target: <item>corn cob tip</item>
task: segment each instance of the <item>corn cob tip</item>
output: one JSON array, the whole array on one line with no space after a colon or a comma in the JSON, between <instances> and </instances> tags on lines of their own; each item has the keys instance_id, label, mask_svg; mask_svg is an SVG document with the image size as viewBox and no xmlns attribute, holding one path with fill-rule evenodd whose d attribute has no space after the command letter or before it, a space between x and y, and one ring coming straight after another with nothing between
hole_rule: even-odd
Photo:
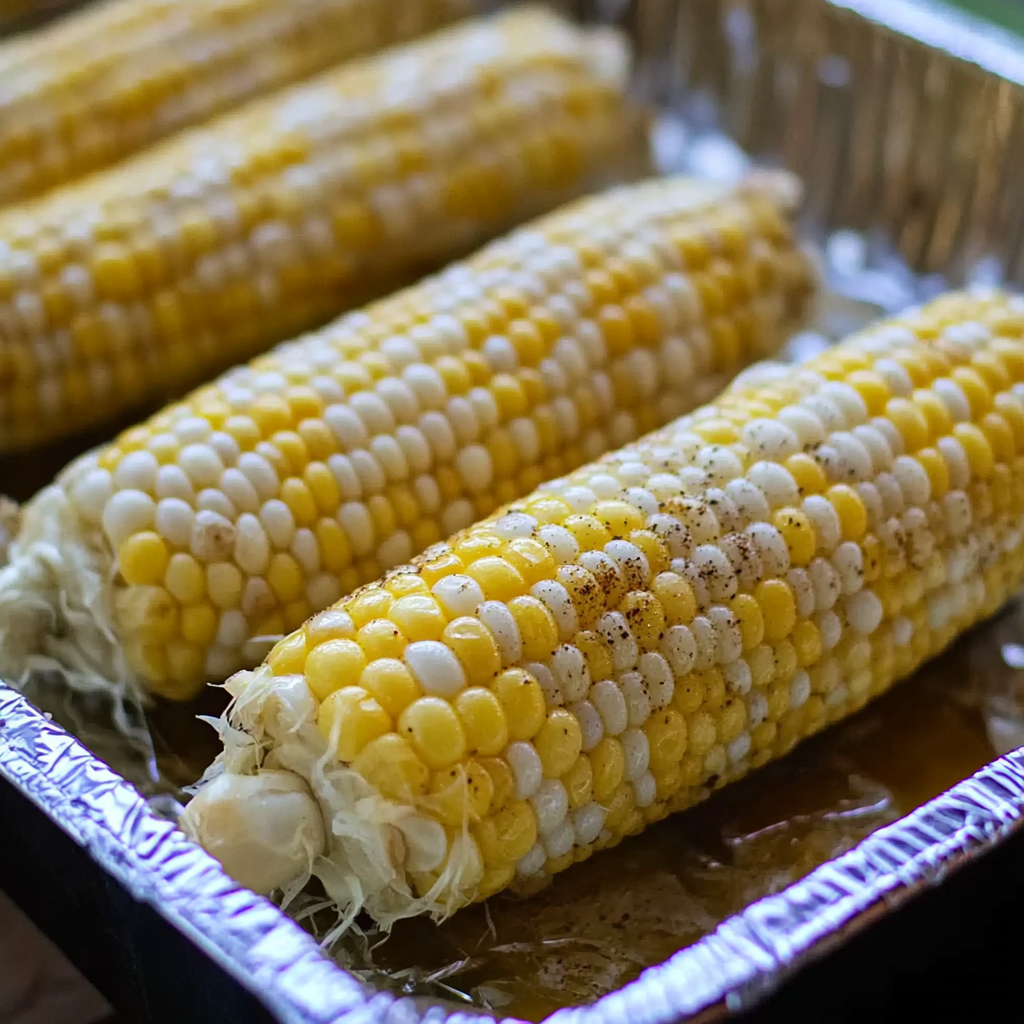
<instances>
[{"instance_id":1,"label":"corn cob tip","mask_svg":"<svg viewBox=\"0 0 1024 1024\"><path fill-rule=\"evenodd\" d=\"M211 780L188 805L179 822L181 830L219 860L229 875L246 888L264 894L307 877L314 860L323 851L325 843L322 816L302 777L290 771L268 770L255 775L224 773Z\"/></svg>"},{"instance_id":2,"label":"corn cob tip","mask_svg":"<svg viewBox=\"0 0 1024 1024\"><path fill-rule=\"evenodd\" d=\"M798 210L803 203L804 185L800 178L787 171L776 169L765 169L760 168L749 171L740 184L740 189L765 196L775 203L781 211L791 214Z\"/></svg>"},{"instance_id":3,"label":"corn cob tip","mask_svg":"<svg viewBox=\"0 0 1024 1024\"><path fill-rule=\"evenodd\" d=\"M240 884L264 895L276 890L295 891L314 873L344 915L335 932L341 934L364 908L385 930L398 920L426 912L443 919L471 894L483 868L475 844L466 836L450 841L443 827L427 816L407 813L380 795L356 770L337 764L333 756L342 722L337 721L331 735L324 737L317 723L317 707L302 676L277 677L264 666L254 671L240 671L225 686L233 695L230 720L218 724L226 748L208 770L178 823L184 833L218 859L226 872ZM429 891L416 898L398 878L428 872L439 872ZM274 747L273 756L260 765L264 745Z\"/></svg>"},{"instance_id":4,"label":"corn cob tip","mask_svg":"<svg viewBox=\"0 0 1024 1024\"><path fill-rule=\"evenodd\" d=\"M118 644L114 640L114 616L107 577L110 564L97 531L83 531L63 488L53 484L39 493L27 506L9 508L6 524L0 519L0 535L6 533L7 542L0 536L0 679L13 684L23 683L33 669L57 672L72 689L82 692L105 692L114 698L116 718L126 736L130 731L125 708L141 703L144 693L132 677ZM61 628L54 628L59 608L66 617Z\"/></svg>"},{"instance_id":5,"label":"corn cob tip","mask_svg":"<svg viewBox=\"0 0 1024 1024\"><path fill-rule=\"evenodd\" d=\"M621 89L628 83L633 59L633 51L625 34L619 30L608 27L601 27L593 31L587 42L589 66L597 78L607 83L614 88Z\"/></svg>"}]
</instances>

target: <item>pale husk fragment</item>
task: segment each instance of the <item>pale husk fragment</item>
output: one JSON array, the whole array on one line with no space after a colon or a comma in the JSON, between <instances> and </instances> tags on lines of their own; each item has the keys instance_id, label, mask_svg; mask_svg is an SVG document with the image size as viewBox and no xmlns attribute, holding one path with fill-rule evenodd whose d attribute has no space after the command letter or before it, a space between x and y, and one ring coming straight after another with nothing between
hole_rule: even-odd
<instances>
[{"instance_id":1,"label":"pale husk fragment","mask_svg":"<svg viewBox=\"0 0 1024 1024\"><path fill-rule=\"evenodd\" d=\"M0 569L0 677L9 685L22 689L36 673L56 673L70 690L85 693L104 693L114 700L116 725L126 734L132 732L126 709L144 704L145 692L131 673L117 636L115 610L115 556L99 527L90 527L76 512L69 497L69 485L78 467L85 465L88 455L68 469L57 482L45 488L18 510L5 513L18 531L7 541L6 562Z\"/></svg>"},{"instance_id":2,"label":"pale husk fragment","mask_svg":"<svg viewBox=\"0 0 1024 1024\"><path fill-rule=\"evenodd\" d=\"M363 909L386 931L399 919L427 914L440 921L472 898L480 867L475 847L457 837L435 884L423 897L414 896L404 866L423 820L412 806L384 798L357 772L335 759L333 742L324 738L316 724L316 704L302 676L274 676L266 665L253 672L240 672L226 684L234 699L222 717L214 722L225 748L205 774L181 820L183 831L213 853L220 849L226 869L248 887L262 872L261 862L269 856L288 866L273 887L292 894L315 876L339 912L338 924L324 940L330 943L350 928ZM308 786L309 806L295 810L297 827L280 844L270 847L246 827L223 831L256 811L258 802L247 780L267 778L267 786L278 788L282 771L290 773ZM316 850L306 841L308 816L315 813L322 824L323 845ZM206 802L205 791L218 787L217 802Z\"/></svg>"}]
</instances>

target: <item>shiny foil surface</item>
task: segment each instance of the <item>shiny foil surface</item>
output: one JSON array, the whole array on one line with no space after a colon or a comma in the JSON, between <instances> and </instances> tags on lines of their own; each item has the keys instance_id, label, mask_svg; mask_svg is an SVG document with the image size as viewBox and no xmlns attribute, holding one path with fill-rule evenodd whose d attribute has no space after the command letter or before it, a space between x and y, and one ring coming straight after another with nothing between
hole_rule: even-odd
<instances>
[{"instance_id":1,"label":"shiny foil surface","mask_svg":"<svg viewBox=\"0 0 1024 1024\"><path fill-rule=\"evenodd\" d=\"M500 897L438 925L403 921L388 941L358 931L327 952L316 941L334 924L311 892L282 909L237 887L172 825L186 792L218 749L215 734L190 708L159 706L137 721L133 743L113 739L107 710L38 683L29 701L0 685L0 773L97 860L135 898L151 905L284 1022L386 1024L482 1018L608 1024L715 1019L756 1002L837 936L845 936L992 847L1024 821L1024 670L1024 609L1015 606L966 637L912 680L773 765L560 876L546 891L524 902ZM636 41L635 92L658 112L651 123L659 166L727 178L741 174L749 159L788 166L806 182L804 233L818 248L828 289L811 329L791 341L792 358L807 356L871 319L963 282L1023 281L1024 207L1015 181L1024 147L1024 57L1005 35L920 0L587 0L558 4L576 15L620 23ZM199 712L218 715L224 694L211 689ZM35 460L40 484L68 458L66 449L52 467ZM22 479L16 467L0 465L5 491Z\"/></svg>"}]
</instances>

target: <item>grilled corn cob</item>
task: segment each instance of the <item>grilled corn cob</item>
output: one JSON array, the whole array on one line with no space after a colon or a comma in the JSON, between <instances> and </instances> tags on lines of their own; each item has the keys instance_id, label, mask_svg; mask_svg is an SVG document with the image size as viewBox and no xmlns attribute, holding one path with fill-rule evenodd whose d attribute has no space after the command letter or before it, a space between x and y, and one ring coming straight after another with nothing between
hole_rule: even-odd
<instances>
[{"instance_id":1,"label":"grilled corn cob","mask_svg":"<svg viewBox=\"0 0 1024 1024\"><path fill-rule=\"evenodd\" d=\"M753 370L713 404L518 501L318 615L276 646L262 667L229 681L235 700L224 721L225 752L185 814L183 826L245 883L268 889L314 872L349 913L363 906L382 924L423 911L439 916L511 886L531 887L790 750L798 741L863 706L999 607L1024 577L1024 300L997 295L953 295L862 333L802 367Z\"/></svg>"},{"instance_id":2,"label":"grilled corn cob","mask_svg":"<svg viewBox=\"0 0 1024 1024\"><path fill-rule=\"evenodd\" d=\"M622 86L628 62L621 37L575 27L543 9L524 9L504 16L465 24L255 103L40 200L0 212L0 451L40 443L191 385L384 289L383 285L454 257L527 215L545 211L603 176L615 176L632 140Z\"/></svg>"},{"instance_id":3,"label":"grilled corn cob","mask_svg":"<svg viewBox=\"0 0 1024 1024\"><path fill-rule=\"evenodd\" d=\"M0 677L17 679L44 655L87 680L137 683L164 696L187 699L209 678L221 681L238 668L257 665L270 646L257 638L284 634L356 587L522 494L706 400L743 366L776 349L812 292L809 265L791 238L792 179L773 175L728 188L683 178L656 180L583 200L513 234L431 280L257 359L76 462L27 506L8 569L0 571Z\"/></svg>"},{"instance_id":4,"label":"grilled corn cob","mask_svg":"<svg viewBox=\"0 0 1024 1024\"><path fill-rule=\"evenodd\" d=\"M259 94L312 75L335 63L409 38L442 24L468 9L467 0L107 0L30 35L0 45L0 95L3 99L3 116L0 120L0 203L23 200L118 161L154 141Z\"/></svg>"}]
</instances>

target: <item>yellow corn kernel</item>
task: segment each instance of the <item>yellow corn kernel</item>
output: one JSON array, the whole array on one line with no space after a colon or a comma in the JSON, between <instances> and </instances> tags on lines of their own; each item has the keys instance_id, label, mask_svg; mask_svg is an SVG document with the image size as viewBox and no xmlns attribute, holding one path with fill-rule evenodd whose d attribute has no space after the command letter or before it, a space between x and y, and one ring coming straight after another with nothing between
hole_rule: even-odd
<instances>
[{"instance_id":1,"label":"yellow corn kernel","mask_svg":"<svg viewBox=\"0 0 1024 1024\"><path fill-rule=\"evenodd\" d=\"M972 418L976 420L981 419L992 407L993 402L992 394L986 381L976 370L966 366L959 366L954 368L950 374L950 379L957 384L969 403Z\"/></svg>"},{"instance_id":2,"label":"yellow corn kernel","mask_svg":"<svg viewBox=\"0 0 1024 1024\"><path fill-rule=\"evenodd\" d=\"M808 517L797 508L782 508L773 513L772 522L782 535L789 550L791 564L800 567L808 565L816 552L817 542L814 530Z\"/></svg>"},{"instance_id":3,"label":"yellow corn kernel","mask_svg":"<svg viewBox=\"0 0 1024 1024\"><path fill-rule=\"evenodd\" d=\"M801 452L789 457L785 463L785 467L796 483L801 497L809 495L822 493L827 487L827 479L821 466L808 454Z\"/></svg>"},{"instance_id":4,"label":"yellow corn kernel","mask_svg":"<svg viewBox=\"0 0 1024 1024\"><path fill-rule=\"evenodd\" d=\"M625 783L620 783L613 791L609 798L605 820L606 827L615 831L625 831L624 825L630 813L634 808L635 799L632 787Z\"/></svg>"},{"instance_id":5,"label":"yellow corn kernel","mask_svg":"<svg viewBox=\"0 0 1024 1024\"><path fill-rule=\"evenodd\" d=\"M500 669L500 655L496 644L491 634L480 621L470 616L465 616L454 620L445 627L441 639L455 654L462 666L468 682L472 685L483 685L489 683Z\"/></svg>"},{"instance_id":6,"label":"yellow corn kernel","mask_svg":"<svg viewBox=\"0 0 1024 1024\"><path fill-rule=\"evenodd\" d=\"M519 800L510 803L491 817L474 827L473 833L485 862L492 865L513 864L527 854L536 841L537 835L536 819L532 809L527 802Z\"/></svg>"},{"instance_id":7,"label":"yellow corn kernel","mask_svg":"<svg viewBox=\"0 0 1024 1024\"><path fill-rule=\"evenodd\" d=\"M702 673L696 672L691 672L676 682L673 695L673 706L684 715L690 715L696 712L703 706L706 692L706 684Z\"/></svg>"},{"instance_id":8,"label":"yellow corn kernel","mask_svg":"<svg viewBox=\"0 0 1024 1024\"><path fill-rule=\"evenodd\" d=\"M666 545L652 531L646 530L633 531L629 536L629 541L640 549L647 560L649 569L652 576L656 576L669 568L670 559Z\"/></svg>"},{"instance_id":9,"label":"yellow corn kernel","mask_svg":"<svg viewBox=\"0 0 1024 1024\"><path fill-rule=\"evenodd\" d=\"M945 460L935 448L929 447L916 452L915 457L929 477L932 498L937 501L942 499L949 490L950 483L949 470Z\"/></svg>"},{"instance_id":10,"label":"yellow corn kernel","mask_svg":"<svg viewBox=\"0 0 1024 1024\"><path fill-rule=\"evenodd\" d=\"M466 737L459 719L451 705L441 698L427 696L414 701L401 714L398 720L398 732L408 737L414 749L427 766L435 770L446 768L460 760L466 751Z\"/></svg>"},{"instance_id":11,"label":"yellow corn kernel","mask_svg":"<svg viewBox=\"0 0 1024 1024\"><path fill-rule=\"evenodd\" d=\"M216 611L210 603L203 602L184 607L181 612L181 635L188 643L198 647L210 646L216 636L218 623L218 616Z\"/></svg>"},{"instance_id":12,"label":"yellow corn kernel","mask_svg":"<svg viewBox=\"0 0 1024 1024\"><path fill-rule=\"evenodd\" d=\"M881 415L885 410L890 397L890 391L884 377L880 374L870 370L862 369L853 371L845 378L845 382L856 390L865 403L869 416Z\"/></svg>"},{"instance_id":13,"label":"yellow corn kernel","mask_svg":"<svg viewBox=\"0 0 1024 1024\"><path fill-rule=\"evenodd\" d=\"M641 513L631 505L622 501L607 500L598 502L593 509L592 514L605 528L613 538L618 537L628 537L632 531L643 529L644 521Z\"/></svg>"},{"instance_id":14,"label":"yellow corn kernel","mask_svg":"<svg viewBox=\"0 0 1024 1024\"><path fill-rule=\"evenodd\" d=\"M573 644L582 654L587 664L591 679L597 681L611 678L615 670L613 657L611 648L607 641L598 633L591 631L582 631L573 638Z\"/></svg>"},{"instance_id":15,"label":"yellow corn kernel","mask_svg":"<svg viewBox=\"0 0 1024 1024\"><path fill-rule=\"evenodd\" d=\"M373 619L386 618L394 601L393 595L384 589L372 586L357 593L345 609L350 616L355 626L360 629Z\"/></svg>"},{"instance_id":16,"label":"yellow corn kernel","mask_svg":"<svg viewBox=\"0 0 1024 1024\"><path fill-rule=\"evenodd\" d=\"M716 667L694 675L700 676L704 691L704 702L703 706L711 710L715 710L721 706L725 699L727 690L725 678L721 669Z\"/></svg>"},{"instance_id":17,"label":"yellow corn kernel","mask_svg":"<svg viewBox=\"0 0 1024 1024\"><path fill-rule=\"evenodd\" d=\"M508 734L515 740L533 740L545 723L546 707L543 693L537 682L524 669L506 669L493 683L493 691L501 706L508 729Z\"/></svg>"},{"instance_id":18,"label":"yellow corn kernel","mask_svg":"<svg viewBox=\"0 0 1024 1024\"><path fill-rule=\"evenodd\" d=\"M647 591L634 591L629 593L620 605L619 610L625 618L634 637L644 650L654 650L658 648L665 633L666 625L665 615L657 598Z\"/></svg>"},{"instance_id":19,"label":"yellow corn kernel","mask_svg":"<svg viewBox=\"0 0 1024 1024\"><path fill-rule=\"evenodd\" d=\"M915 452L928 444L931 437L929 419L920 404L903 398L892 398L886 405L885 416L899 432L903 439L905 451Z\"/></svg>"},{"instance_id":20,"label":"yellow corn kernel","mask_svg":"<svg viewBox=\"0 0 1024 1024\"><path fill-rule=\"evenodd\" d=\"M388 732L366 743L353 762L352 767L383 795L391 800L413 804L426 791L430 780L430 772L418 757L410 744L401 736L393 732Z\"/></svg>"},{"instance_id":21,"label":"yellow corn kernel","mask_svg":"<svg viewBox=\"0 0 1024 1024\"><path fill-rule=\"evenodd\" d=\"M318 726L325 739L334 744L339 761L348 762L354 760L369 742L385 735L392 729L392 720L376 700L360 686L344 686L328 695L321 703L317 720Z\"/></svg>"},{"instance_id":22,"label":"yellow corn kernel","mask_svg":"<svg viewBox=\"0 0 1024 1024\"><path fill-rule=\"evenodd\" d=\"M359 682L367 665L367 658L361 646L355 641L347 639L334 639L322 643L305 656L305 674L308 685L316 697L323 702L332 693L338 689L351 686Z\"/></svg>"},{"instance_id":23,"label":"yellow corn kernel","mask_svg":"<svg viewBox=\"0 0 1024 1024\"><path fill-rule=\"evenodd\" d=\"M420 687L405 664L396 658L380 657L366 665L358 679L359 685L366 689L391 716L398 716L410 704L421 696ZM309 678L307 666L307 683Z\"/></svg>"},{"instance_id":24,"label":"yellow corn kernel","mask_svg":"<svg viewBox=\"0 0 1024 1024\"><path fill-rule=\"evenodd\" d=\"M762 642L764 635L764 620L761 608L755 598L749 594L742 593L736 595L729 602L729 607L735 617L741 634L743 650L750 651L755 648Z\"/></svg>"},{"instance_id":25,"label":"yellow corn kernel","mask_svg":"<svg viewBox=\"0 0 1024 1024\"><path fill-rule=\"evenodd\" d=\"M171 557L165 542L159 534L151 531L143 531L128 538L118 552L118 569L128 585L157 585L163 582Z\"/></svg>"},{"instance_id":26,"label":"yellow corn kernel","mask_svg":"<svg viewBox=\"0 0 1024 1024\"><path fill-rule=\"evenodd\" d=\"M562 524L572 535L582 551L600 550L613 539L610 530L598 519L593 515L569 515Z\"/></svg>"},{"instance_id":27,"label":"yellow corn kernel","mask_svg":"<svg viewBox=\"0 0 1024 1024\"><path fill-rule=\"evenodd\" d=\"M703 757L709 753L718 741L718 736L716 724L716 714L706 710L701 710L687 717L687 741L688 749L692 754Z\"/></svg>"},{"instance_id":28,"label":"yellow corn kernel","mask_svg":"<svg viewBox=\"0 0 1024 1024\"><path fill-rule=\"evenodd\" d=\"M455 706L465 734L468 751L487 757L493 757L505 749L509 736L509 723L500 701L491 690L481 687L472 687L459 694L455 701Z\"/></svg>"},{"instance_id":29,"label":"yellow corn kernel","mask_svg":"<svg viewBox=\"0 0 1024 1024\"><path fill-rule=\"evenodd\" d=\"M407 638L390 618L377 618L369 621L359 629L356 638L367 660L372 662L376 659L400 659L408 642Z\"/></svg>"},{"instance_id":30,"label":"yellow corn kernel","mask_svg":"<svg viewBox=\"0 0 1024 1024\"><path fill-rule=\"evenodd\" d=\"M792 643L796 652L797 662L800 667L807 667L814 664L821 656L823 648L820 630L811 620L802 620L795 625L792 636Z\"/></svg>"},{"instance_id":31,"label":"yellow corn kernel","mask_svg":"<svg viewBox=\"0 0 1024 1024\"><path fill-rule=\"evenodd\" d=\"M302 569L295 558L287 553L280 552L272 556L267 573L267 581L274 594L282 603L294 600L302 593L305 585L305 578Z\"/></svg>"},{"instance_id":32,"label":"yellow corn kernel","mask_svg":"<svg viewBox=\"0 0 1024 1024\"><path fill-rule=\"evenodd\" d=\"M764 623L764 637L769 640L781 640L790 634L796 622L796 607L793 592L788 583L779 579L770 579L757 585L754 596L761 610Z\"/></svg>"},{"instance_id":33,"label":"yellow corn kernel","mask_svg":"<svg viewBox=\"0 0 1024 1024\"><path fill-rule=\"evenodd\" d=\"M621 743L613 737L606 736L588 753L593 770L593 798L601 804L611 799L621 782L625 766L625 759Z\"/></svg>"},{"instance_id":34,"label":"yellow corn kernel","mask_svg":"<svg viewBox=\"0 0 1024 1024\"><path fill-rule=\"evenodd\" d=\"M953 425L952 419L942 399L932 391L921 389L913 391L911 400L924 416L928 427L928 435L924 443L930 443L950 432Z\"/></svg>"},{"instance_id":35,"label":"yellow corn kernel","mask_svg":"<svg viewBox=\"0 0 1024 1024\"><path fill-rule=\"evenodd\" d=\"M516 569L527 584L531 585L541 580L550 578L557 568L554 560L547 548L542 544L529 538L517 538L510 542L504 554L505 560Z\"/></svg>"},{"instance_id":36,"label":"yellow corn kernel","mask_svg":"<svg viewBox=\"0 0 1024 1024\"><path fill-rule=\"evenodd\" d=\"M576 809L587 804L590 800L593 792L594 773L590 758L582 753L561 780L566 790L570 809Z\"/></svg>"},{"instance_id":37,"label":"yellow corn kernel","mask_svg":"<svg viewBox=\"0 0 1024 1024\"><path fill-rule=\"evenodd\" d=\"M531 596L520 596L509 602L508 607L516 624L522 646L524 661L545 661L550 658L558 643L558 628L551 613L541 601Z\"/></svg>"},{"instance_id":38,"label":"yellow corn kernel","mask_svg":"<svg viewBox=\"0 0 1024 1024\"><path fill-rule=\"evenodd\" d=\"M960 422L953 427L953 435L963 447L969 463L972 474L977 478L983 480L989 479L993 472L995 461L991 445L982 430L976 424Z\"/></svg>"},{"instance_id":39,"label":"yellow corn kernel","mask_svg":"<svg viewBox=\"0 0 1024 1024\"><path fill-rule=\"evenodd\" d=\"M458 828L469 822L480 820L488 812L493 796L493 784L489 775L480 765L470 760L466 765L458 765L433 774L429 787L429 794L421 802L422 807L428 810L434 818L451 827Z\"/></svg>"},{"instance_id":40,"label":"yellow corn kernel","mask_svg":"<svg viewBox=\"0 0 1024 1024\"><path fill-rule=\"evenodd\" d=\"M538 731L533 742L541 761L545 776L551 778L560 776L569 770L581 752L582 737L578 720L571 712L565 709L557 708L550 712Z\"/></svg>"},{"instance_id":41,"label":"yellow corn kernel","mask_svg":"<svg viewBox=\"0 0 1024 1024\"><path fill-rule=\"evenodd\" d=\"M516 788L514 774L504 759L497 757L482 757L478 761L490 777L492 785L492 799L490 809L491 815L505 807L512 798Z\"/></svg>"},{"instance_id":42,"label":"yellow corn kernel","mask_svg":"<svg viewBox=\"0 0 1024 1024\"><path fill-rule=\"evenodd\" d=\"M867 528L867 512L860 496L855 489L845 484L838 484L829 488L825 495L835 510L840 521L843 540L860 541Z\"/></svg>"},{"instance_id":43,"label":"yellow corn kernel","mask_svg":"<svg viewBox=\"0 0 1024 1024\"><path fill-rule=\"evenodd\" d=\"M430 594L413 594L396 599L390 606L387 616L409 641L439 640L447 624L446 619L435 599Z\"/></svg>"},{"instance_id":44,"label":"yellow corn kernel","mask_svg":"<svg viewBox=\"0 0 1024 1024\"><path fill-rule=\"evenodd\" d=\"M521 574L505 559L497 556L486 556L476 560L467 567L467 573L481 586L486 599L501 601L506 603L523 594L527 588L526 583Z\"/></svg>"},{"instance_id":45,"label":"yellow corn kernel","mask_svg":"<svg viewBox=\"0 0 1024 1024\"><path fill-rule=\"evenodd\" d=\"M747 720L747 704L741 700L729 698L717 713L716 718L716 732L719 743L728 744L738 737L743 730Z\"/></svg>"},{"instance_id":46,"label":"yellow corn kernel","mask_svg":"<svg viewBox=\"0 0 1024 1024\"><path fill-rule=\"evenodd\" d=\"M776 673L775 652L769 644L762 643L745 653L745 659L751 671L752 685L760 690L768 686L775 677Z\"/></svg>"},{"instance_id":47,"label":"yellow corn kernel","mask_svg":"<svg viewBox=\"0 0 1024 1024\"><path fill-rule=\"evenodd\" d=\"M682 714L671 708L653 714L644 727L648 739L651 770L656 773L667 770L678 764L686 750L687 742L687 732L686 721Z\"/></svg>"}]
</instances>

